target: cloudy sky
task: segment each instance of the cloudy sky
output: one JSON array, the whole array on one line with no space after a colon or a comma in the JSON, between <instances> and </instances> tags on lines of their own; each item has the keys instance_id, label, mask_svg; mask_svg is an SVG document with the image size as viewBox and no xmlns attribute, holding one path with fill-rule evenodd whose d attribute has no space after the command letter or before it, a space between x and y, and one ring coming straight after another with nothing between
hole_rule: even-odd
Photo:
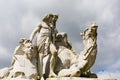
<instances>
[{"instance_id":1,"label":"cloudy sky","mask_svg":"<svg viewBox=\"0 0 120 80\"><path fill-rule=\"evenodd\" d=\"M18 44L20 38L29 38L29 36L32 31L38 23L42 21L43 16L47 13L55 13L59 14L59 18L57 22L57 28L59 32L67 32L69 41L71 41L73 46L78 53L83 49L82 44L82 39L78 33L82 32L85 28L90 26L92 22L96 22L99 26L98 31L98 52L97 59L95 64L92 68L92 72L93 72L97 73L100 78L115 78L120 79L119 75L120 75L120 47L120 20L119 16L120 12L120 4L119 6L120 1L118 0L0 0L0 51L0 68L7 67L9 67L12 59L13 53L15 48Z\"/></svg>"}]
</instances>

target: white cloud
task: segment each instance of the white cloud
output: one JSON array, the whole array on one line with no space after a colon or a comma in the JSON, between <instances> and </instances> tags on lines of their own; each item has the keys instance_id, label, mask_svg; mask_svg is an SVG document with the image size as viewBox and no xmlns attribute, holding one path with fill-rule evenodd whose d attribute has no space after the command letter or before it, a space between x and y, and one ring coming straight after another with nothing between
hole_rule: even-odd
<instances>
[{"instance_id":1,"label":"white cloud","mask_svg":"<svg viewBox=\"0 0 120 80\"><path fill-rule=\"evenodd\" d=\"M29 13L27 14L21 18L21 26L22 32L26 34L26 32L30 34L30 31L33 30L34 27L36 27L36 25L39 21L37 17L32 13Z\"/></svg>"},{"instance_id":2,"label":"white cloud","mask_svg":"<svg viewBox=\"0 0 120 80\"><path fill-rule=\"evenodd\" d=\"M2 46L0 46L0 68L11 66L10 65L12 57L11 53L7 50L8 49Z\"/></svg>"},{"instance_id":3,"label":"white cloud","mask_svg":"<svg viewBox=\"0 0 120 80\"><path fill-rule=\"evenodd\" d=\"M5 48L1 46L0 47L0 58L5 59L3 58L8 58L10 54L9 53L6 48Z\"/></svg>"},{"instance_id":4,"label":"white cloud","mask_svg":"<svg viewBox=\"0 0 120 80\"><path fill-rule=\"evenodd\" d=\"M98 78L102 79L100 78L105 79L118 79L119 80L120 78L120 72L118 71L111 72L107 71L109 72L105 71L101 72L103 71L97 73Z\"/></svg>"}]
</instances>

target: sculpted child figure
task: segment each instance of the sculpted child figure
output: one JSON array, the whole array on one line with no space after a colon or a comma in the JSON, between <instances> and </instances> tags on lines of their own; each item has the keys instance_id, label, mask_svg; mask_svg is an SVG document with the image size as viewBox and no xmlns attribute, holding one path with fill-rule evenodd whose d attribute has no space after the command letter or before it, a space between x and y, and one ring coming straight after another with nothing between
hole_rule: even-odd
<instances>
[{"instance_id":1,"label":"sculpted child figure","mask_svg":"<svg viewBox=\"0 0 120 80\"><path fill-rule=\"evenodd\" d=\"M43 22L41 24L37 24L39 25L35 28L30 36L30 40L31 42L37 33L37 39L36 43L38 51L39 58L38 59L38 72L40 77L44 76L43 75L43 57L50 53L52 54L50 62L50 72L49 77L53 77L57 75L54 73L54 69L56 61L57 51L56 47L54 45L57 32L56 27L56 22L58 18L58 15L56 14L48 14L43 18Z\"/></svg>"}]
</instances>

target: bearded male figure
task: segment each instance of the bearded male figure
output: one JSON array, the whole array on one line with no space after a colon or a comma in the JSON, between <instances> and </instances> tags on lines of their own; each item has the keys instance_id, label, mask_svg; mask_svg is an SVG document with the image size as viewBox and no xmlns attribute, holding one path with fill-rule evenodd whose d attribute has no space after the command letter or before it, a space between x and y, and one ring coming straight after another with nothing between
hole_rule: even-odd
<instances>
[{"instance_id":1,"label":"bearded male figure","mask_svg":"<svg viewBox=\"0 0 120 80\"><path fill-rule=\"evenodd\" d=\"M48 54L50 53L52 54L50 62L50 72L49 77L53 77L57 75L54 73L55 63L56 63L57 51L56 47L54 45L55 40L57 32L56 27L56 22L58 18L58 15L56 14L48 14L43 18L43 22L40 24L35 28L30 36L30 40L31 42L37 33L38 33L37 38L36 44L38 49L38 56L39 54L38 61L38 71L40 78L43 76L43 57Z\"/></svg>"}]
</instances>

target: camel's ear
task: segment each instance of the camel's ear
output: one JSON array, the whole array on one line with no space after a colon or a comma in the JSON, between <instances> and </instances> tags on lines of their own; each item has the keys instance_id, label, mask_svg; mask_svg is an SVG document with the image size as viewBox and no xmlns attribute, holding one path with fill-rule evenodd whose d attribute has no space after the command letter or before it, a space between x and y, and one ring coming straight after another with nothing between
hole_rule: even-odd
<instances>
[{"instance_id":1,"label":"camel's ear","mask_svg":"<svg viewBox=\"0 0 120 80\"><path fill-rule=\"evenodd\" d=\"M30 40L26 40L25 43L31 43L31 41Z\"/></svg>"},{"instance_id":2,"label":"camel's ear","mask_svg":"<svg viewBox=\"0 0 120 80\"><path fill-rule=\"evenodd\" d=\"M19 43L22 44L25 40L26 39L20 39Z\"/></svg>"}]
</instances>

